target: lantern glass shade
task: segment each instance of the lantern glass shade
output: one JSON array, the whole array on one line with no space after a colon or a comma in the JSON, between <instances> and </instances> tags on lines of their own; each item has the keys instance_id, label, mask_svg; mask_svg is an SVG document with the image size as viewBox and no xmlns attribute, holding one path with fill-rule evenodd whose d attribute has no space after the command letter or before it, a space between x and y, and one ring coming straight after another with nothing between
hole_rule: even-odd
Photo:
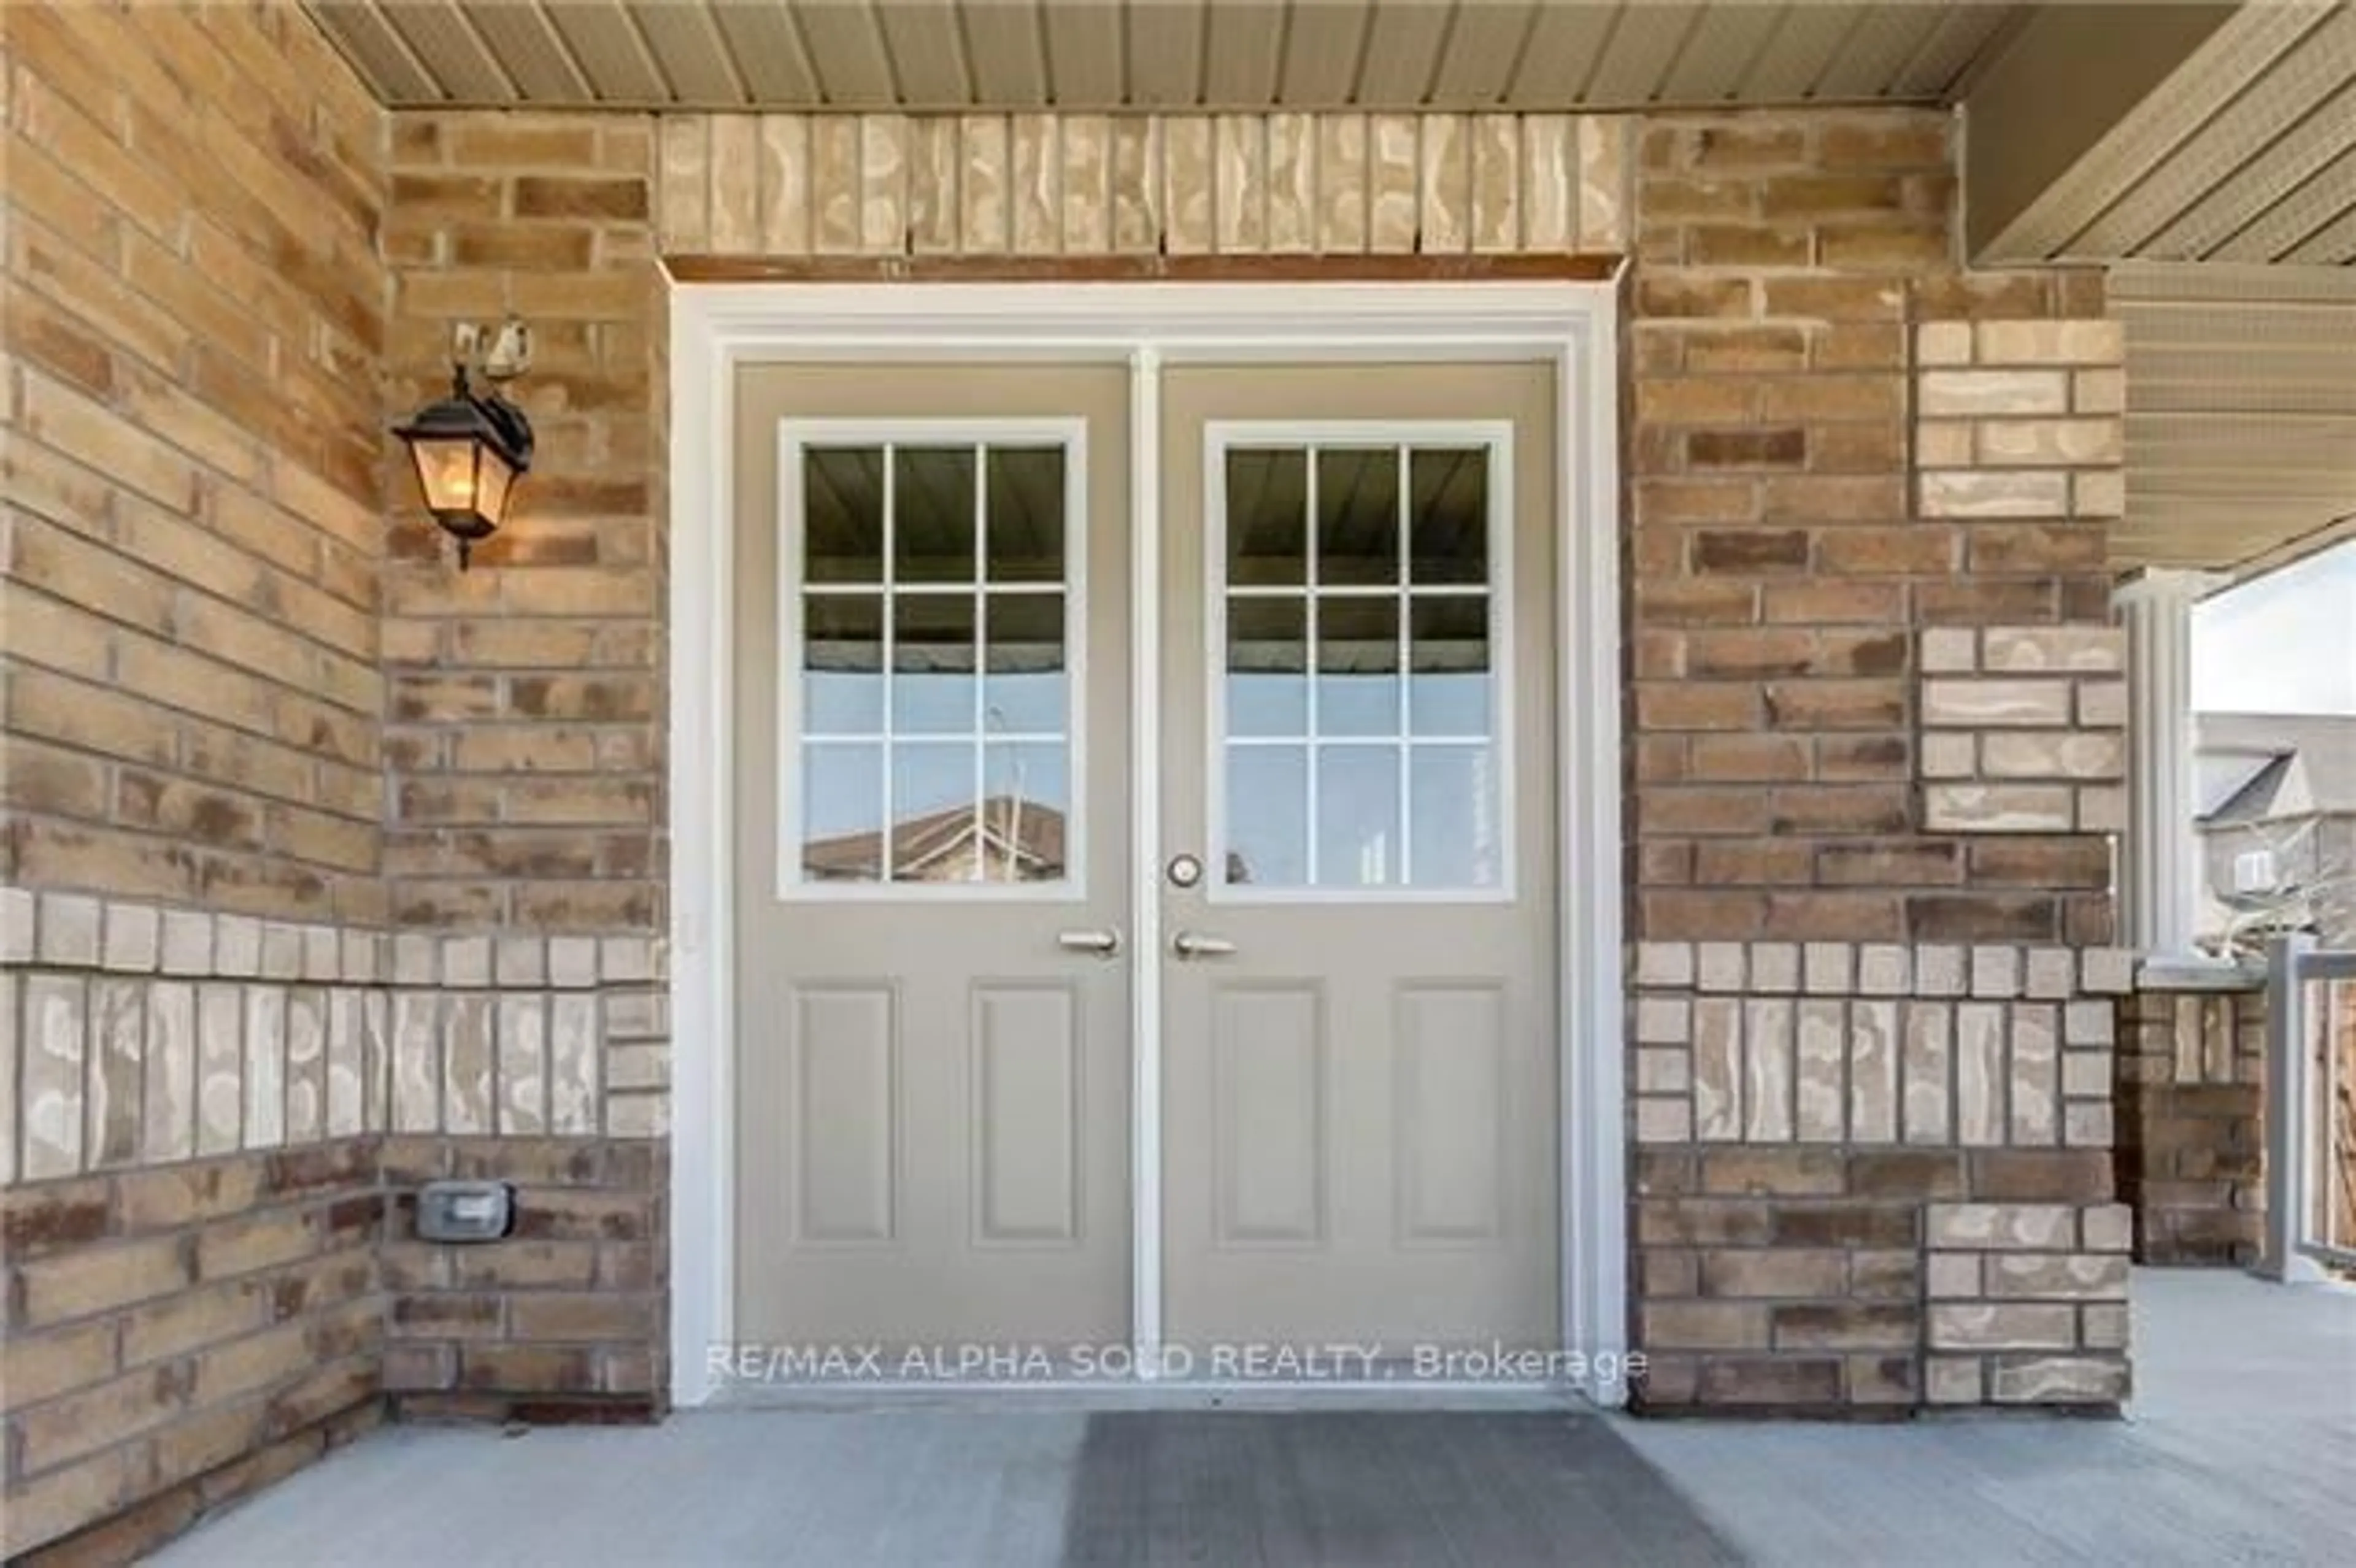
<instances>
[{"instance_id":1,"label":"lantern glass shade","mask_svg":"<svg viewBox=\"0 0 2356 1568\"><path fill-rule=\"evenodd\" d=\"M513 488L515 469L491 442L473 433L412 437L411 452L426 505L447 528L467 534L487 535L503 524Z\"/></svg>"}]
</instances>

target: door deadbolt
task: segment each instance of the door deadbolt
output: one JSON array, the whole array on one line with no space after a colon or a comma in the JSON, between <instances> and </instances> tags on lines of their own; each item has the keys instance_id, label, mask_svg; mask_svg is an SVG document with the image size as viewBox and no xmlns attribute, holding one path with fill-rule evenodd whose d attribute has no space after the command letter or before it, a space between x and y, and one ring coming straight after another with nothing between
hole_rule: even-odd
<instances>
[{"instance_id":1,"label":"door deadbolt","mask_svg":"<svg viewBox=\"0 0 2356 1568\"><path fill-rule=\"evenodd\" d=\"M1168 866L1166 874L1171 884L1181 889L1192 889L1202 881L1205 868L1199 858L1190 854L1181 854L1173 858Z\"/></svg>"}]
</instances>

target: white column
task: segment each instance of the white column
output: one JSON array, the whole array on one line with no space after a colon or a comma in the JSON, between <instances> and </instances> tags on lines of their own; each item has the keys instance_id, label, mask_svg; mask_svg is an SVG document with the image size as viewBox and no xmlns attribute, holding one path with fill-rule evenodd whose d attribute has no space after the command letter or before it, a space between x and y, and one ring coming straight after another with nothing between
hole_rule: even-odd
<instances>
[{"instance_id":1,"label":"white column","mask_svg":"<svg viewBox=\"0 0 2356 1568\"><path fill-rule=\"evenodd\" d=\"M2201 845L2193 825L2196 809L2191 693L2191 613L2194 603L2222 582L2216 574L2187 570L2146 570L2120 586L2114 595L2114 608L2126 633L2129 711L2129 829L2122 861L2122 942L2147 955L2175 959L2192 955L2195 917L2202 903Z\"/></svg>"}]
</instances>

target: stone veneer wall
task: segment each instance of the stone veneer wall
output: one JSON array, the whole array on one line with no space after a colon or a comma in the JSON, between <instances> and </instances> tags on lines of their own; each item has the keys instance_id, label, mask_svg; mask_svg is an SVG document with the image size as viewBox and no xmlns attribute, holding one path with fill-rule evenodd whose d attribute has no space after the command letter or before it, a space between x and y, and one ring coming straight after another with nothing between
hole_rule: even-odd
<instances>
[{"instance_id":1,"label":"stone veneer wall","mask_svg":"<svg viewBox=\"0 0 2356 1568\"><path fill-rule=\"evenodd\" d=\"M2122 1000L2117 1087L2119 1197L2135 1213L2135 1260L2148 1264L2252 1265L2263 1251L2265 1206L2263 1111L2267 1008L2264 981L2228 974L2196 982L2145 973L2135 994Z\"/></svg>"}]
</instances>

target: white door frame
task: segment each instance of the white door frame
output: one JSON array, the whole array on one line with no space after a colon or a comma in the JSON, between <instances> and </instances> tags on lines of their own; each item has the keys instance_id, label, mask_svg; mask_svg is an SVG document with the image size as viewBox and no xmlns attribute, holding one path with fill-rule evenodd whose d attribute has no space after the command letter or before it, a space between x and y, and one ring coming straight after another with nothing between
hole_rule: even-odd
<instances>
[{"instance_id":1,"label":"white door frame","mask_svg":"<svg viewBox=\"0 0 2356 1568\"><path fill-rule=\"evenodd\" d=\"M1561 1347L1612 1371L1578 1382L1599 1403L1622 1403L1627 1333L1622 930L1617 314L1613 283L776 283L674 285L670 293L669 776L671 859L670 1354L673 1403L691 1407L717 1392L711 1353L734 1342L733 647L734 372L744 361L1029 359L1124 361L1131 368L1132 952L1160 955L1158 574L1161 369L1174 361L1548 360L1556 366L1558 402L1558 790L1561 963L1559 1003ZM1133 979L1132 1156L1134 1338L1140 1364L1151 1365L1161 1344L1160 964L1139 963Z\"/></svg>"}]
</instances>

